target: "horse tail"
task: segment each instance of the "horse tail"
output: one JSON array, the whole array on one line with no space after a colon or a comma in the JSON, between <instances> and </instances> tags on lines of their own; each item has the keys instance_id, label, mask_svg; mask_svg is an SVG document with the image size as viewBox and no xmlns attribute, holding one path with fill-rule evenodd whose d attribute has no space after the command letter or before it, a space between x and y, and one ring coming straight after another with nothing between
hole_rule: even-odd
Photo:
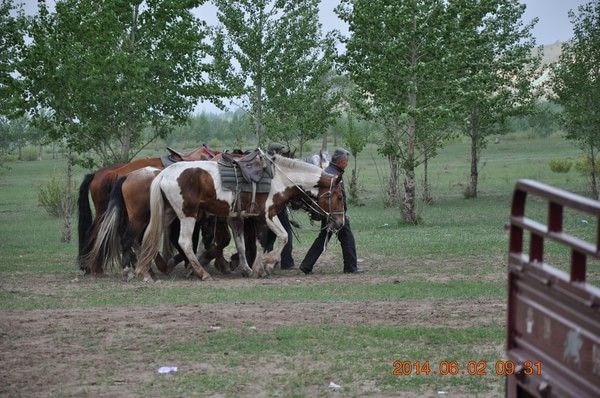
<instances>
[{"instance_id":1,"label":"horse tail","mask_svg":"<svg viewBox=\"0 0 600 398\"><path fill-rule=\"evenodd\" d=\"M86 256L86 260L91 271L95 273L102 273L106 265L111 262L115 262L121 260L121 241L120 236L126 227L127 219L127 213L121 187L126 179L126 175L118 178L112 187L107 208L96 227L94 244Z\"/></svg>"},{"instance_id":2,"label":"horse tail","mask_svg":"<svg viewBox=\"0 0 600 398\"><path fill-rule=\"evenodd\" d=\"M78 207L78 261L80 269L84 270L83 261L82 257L86 254L86 248L88 244L93 221L92 212L89 200L89 190L91 183L95 177L95 173L90 173L85 176L79 188Z\"/></svg>"},{"instance_id":3,"label":"horse tail","mask_svg":"<svg viewBox=\"0 0 600 398\"><path fill-rule=\"evenodd\" d=\"M164 201L160 184L164 175L161 172L152 182L150 192L150 219L144 235L141 247L141 252L136 269L136 275L147 275L153 261L159 251L159 242L162 235L164 223Z\"/></svg>"}]
</instances>

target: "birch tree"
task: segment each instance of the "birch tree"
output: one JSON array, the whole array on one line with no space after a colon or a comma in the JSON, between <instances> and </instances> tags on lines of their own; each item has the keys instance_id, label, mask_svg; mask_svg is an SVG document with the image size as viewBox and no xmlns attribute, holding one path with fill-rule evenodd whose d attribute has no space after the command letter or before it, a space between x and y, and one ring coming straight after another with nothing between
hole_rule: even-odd
<instances>
[{"instance_id":1,"label":"birch tree","mask_svg":"<svg viewBox=\"0 0 600 398\"><path fill-rule=\"evenodd\" d=\"M104 164L129 160L151 141L168 133L173 125L184 122L199 99L216 97L220 92L217 87L205 81L203 74L210 71L211 66L204 61L209 49L204 40L207 32L205 24L190 13L190 9L199 5L202 1L180 0L129 0L125 1L107 0L90 1L80 0L63 0L56 3L56 11L51 13L43 0L39 4L39 13L33 19L27 31L33 42L25 47L23 62L19 65L26 102L25 109L35 114L42 110L47 113L58 128L54 130L56 140L65 139L69 150L87 160L85 164L90 165L99 159ZM147 140L142 132L146 128L151 128L153 132Z\"/></svg>"},{"instance_id":2,"label":"birch tree","mask_svg":"<svg viewBox=\"0 0 600 398\"><path fill-rule=\"evenodd\" d=\"M449 0L447 10L450 36L448 42L451 54L451 65L448 71L448 80L452 86L454 112L463 132L471 141L471 162L468 186L465 192L466 197L473 198L478 195L479 163L488 136L506 131L505 124L508 117L520 114L533 104L536 97L532 84L539 72L540 55L534 55L535 40L531 31L538 19L525 24L521 20L526 7L517 0Z\"/></svg>"},{"instance_id":3,"label":"birch tree","mask_svg":"<svg viewBox=\"0 0 600 398\"><path fill-rule=\"evenodd\" d=\"M12 0L0 0L0 117L8 117L14 115L16 108L15 102L18 96L17 85L18 83L13 74L17 68L16 64L20 60L23 42L25 23L25 19L21 8L16 6Z\"/></svg>"},{"instance_id":4,"label":"birch tree","mask_svg":"<svg viewBox=\"0 0 600 398\"><path fill-rule=\"evenodd\" d=\"M388 160L390 171L388 194L388 204L395 205L400 202L400 170L404 176L404 197L402 201L402 220L408 223L418 222L415 205L416 197L416 186L415 169L423 160L424 139L419 138L427 131L418 125L426 118L442 126L448 116L447 107L443 100L445 88L445 73L447 58L445 43L445 9L443 0L409 0L400 2L391 0L345 0L337 10L340 17L349 24L350 36L345 39L346 53L341 60L350 77L356 85L366 105L362 108L364 116L378 120L384 127L383 137L378 149ZM435 141L441 138L431 133L427 139Z\"/></svg>"},{"instance_id":5,"label":"birch tree","mask_svg":"<svg viewBox=\"0 0 600 398\"><path fill-rule=\"evenodd\" d=\"M307 98L313 99L318 97L322 66L326 59L318 18L318 0L291 0L287 1L273 0L213 0L217 7L220 25L217 37L223 48L219 53L221 60L230 60L233 66L221 81L226 82L232 94L239 96L239 106L247 111L253 118L257 145L264 145L266 124L277 130L298 128L302 118L295 111L307 103ZM309 109L305 109L306 115L312 116ZM275 112L285 113L288 118L283 115L276 115Z\"/></svg>"},{"instance_id":6,"label":"birch tree","mask_svg":"<svg viewBox=\"0 0 600 398\"><path fill-rule=\"evenodd\" d=\"M589 163L590 187L593 197L600 200L598 176L600 147L600 0L595 0L579 7L577 14L571 10L569 16L573 25L574 35L572 40L562 45L562 52L557 65L554 67L551 87L554 92L556 102L563 106L562 121L567 133L567 138L576 141L583 150Z\"/></svg>"}]
</instances>

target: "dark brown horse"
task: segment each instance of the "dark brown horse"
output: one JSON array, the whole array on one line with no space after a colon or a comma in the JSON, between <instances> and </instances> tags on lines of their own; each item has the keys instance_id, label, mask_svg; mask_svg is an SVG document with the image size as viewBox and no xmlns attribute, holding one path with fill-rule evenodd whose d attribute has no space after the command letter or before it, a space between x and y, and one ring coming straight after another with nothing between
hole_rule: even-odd
<instances>
[{"instance_id":1,"label":"dark brown horse","mask_svg":"<svg viewBox=\"0 0 600 398\"><path fill-rule=\"evenodd\" d=\"M111 191L114 184L119 177L124 176L131 172L145 167L164 168L164 160L168 158L171 162L201 160L207 160L213 157L216 153L210 150L204 145L186 155L182 155L170 149L170 157L159 157L135 160L126 164L119 164L103 168L93 173L86 175L80 187L78 203L79 219L78 225L79 243L78 261L80 268L86 272L98 272L87 267L89 261L85 260L94 244L97 227L107 208ZM92 211L87 194L91 194L96 216L92 216Z\"/></svg>"},{"instance_id":2,"label":"dark brown horse","mask_svg":"<svg viewBox=\"0 0 600 398\"><path fill-rule=\"evenodd\" d=\"M335 229L343 225L344 220L342 192L339 183L339 178L323 173L319 167L296 160L274 155L272 159L266 158L274 166L274 174L269 193L256 193L256 202L260 211L259 217L280 238L280 246L265 255L266 265L265 270L258 254L252 269L247 265L243 233L243 219L239 217L232 217L232 207L235 197L233 192L222 188L219 168L216 162L190 162L174 164L161 172L152 183L150 197L151 218L142 243L141 256L136 268L136 274L146 280L151 277L150 272L151 263L158 252L158 244L165 224L178 217L180 223L179 243L197 276L203 280L211 277L198 261L193 250L192 235L196 221L210 215L227 218L232 228L241 264L241 271L244 276L260 276L270 273L274 265L279 259L281 251L287 240L287 234L276 216L291 198L302 195L309 195L317 199L317 204L328 217L328 228ZM251 202L250 194L242 193L240 197L243 208Z\"/></svg>"}]
</instances>

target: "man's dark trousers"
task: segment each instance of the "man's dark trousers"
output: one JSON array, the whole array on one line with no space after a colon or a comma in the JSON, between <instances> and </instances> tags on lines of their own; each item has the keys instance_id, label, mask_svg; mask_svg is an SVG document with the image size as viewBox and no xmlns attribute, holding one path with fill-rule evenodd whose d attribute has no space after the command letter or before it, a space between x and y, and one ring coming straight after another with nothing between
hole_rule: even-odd
<instances>
[{"instance_id":1,"label":"man's dark trousers","mask_svg":"<svg viewBox=\"0 0 600 398\"><path fill-rule=\"evenodd\" d=\"M352 272L356 270L357 266L357 259L355 242L353 234L351 230L348 218L346 218L344 226L339 230L337 235L341 245L345 272ZM300 267L306 272L312 271L314 265L324 250L324 245L326 240L331 238L332 232L327 232L325 221L322 221L321 231L308 251Z\"/></svg>"}]
</instances>

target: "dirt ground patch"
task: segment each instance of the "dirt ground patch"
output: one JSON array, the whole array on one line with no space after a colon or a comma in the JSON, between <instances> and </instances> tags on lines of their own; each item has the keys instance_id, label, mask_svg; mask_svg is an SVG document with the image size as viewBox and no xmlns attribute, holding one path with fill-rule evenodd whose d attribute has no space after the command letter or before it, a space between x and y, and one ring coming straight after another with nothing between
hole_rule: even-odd
<instances>
[{"instance_id":1,"label":"dirt ground patch","mask_svg":"<svg viewBox=\"0 0 600 398\"><path fill-rule=\"evenodd\" d=\"M239 288L259 286L311 286L335 283L351 283L374 284L400 282L414 280L441 283L452 281L486 281L502 283L506 280L505 264L498 259L485 259L488 263L486 272L481 272L483 261L476 258L470 259L472 266L458 261L447 261L442 263L437 260L402 260L393 264L374 255L362 260L360 266L367 272L357 275L343 274L341 264L332 252L327 252L315 267L313 275L305 275L297 269L287 270L276 270L272 277L264 279L248 279L236 274L222 275L210 266L209 270L214 277L211 281L201 282L195 278L189 278L187 270L180 265L171 275L156 274L161 283L167 283L171 286L191 287L200 286L231 288ZM118 272L111 272L100 278L84 276L77 270L66 273L57 274L37 273L4 273L0 281L0 290L50 295L59 294L65 289L74 290L96 287L99 282L118 285L125 288L138 288L142 282L134 280L127 283L120 280L121 276ZM472 268L467 273L464 268ZM490 263L499 265L491 267Z\"/></svg>"},{"instance_id":2,"label":"dirt ground patch","mask_svg":"<svg viewBox=\"0 0 600 398\"><path fill-rule=\"evenodd\" d=\"M190 332L202 334L226 329L268 331L282 326L327 324L338 325L418 325L463 327L486 324L504 324L505 303L501 300L415 300L402 302L316 303L312 302L262 303L233 304L229 303L149 307L114 307L93 309L14 311L0 312L0 349L3 365L0 374L0 395L17 396L74 395L115 396L132 396L140 394L139 386L154 377L159 363L152 363L147 347L156 348L187 337ZM216 372L220 369L207 369Z\"/></svg>"}]
</instances>

